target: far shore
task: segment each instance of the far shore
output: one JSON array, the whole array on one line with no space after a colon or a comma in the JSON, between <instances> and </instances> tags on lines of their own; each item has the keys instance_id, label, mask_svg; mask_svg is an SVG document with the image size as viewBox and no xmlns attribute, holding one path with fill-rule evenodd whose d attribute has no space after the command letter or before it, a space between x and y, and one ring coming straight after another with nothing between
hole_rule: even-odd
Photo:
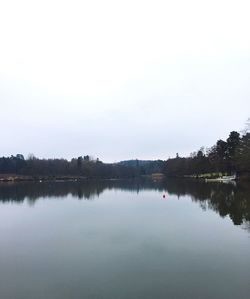
<instances>
[{"instance_id":1,"label":"far shore","mask_svg":"<svg viewBox=\"0 0 250 299\"><path fill-rule=\"evenodd\" d=\"M28 181L56 181L54 180L62 181L79 180L83 180L88 178L81 176L54 176L36 175L30 175L4 174L0 174L0 182L9 182Z\"/></svg>"},{"instance_id":2,"label":"far shore","mask_svg":"<svg viewBox=\"0 0 250 299\"><path fill-rule=\"evenodd\" d=\"M0 183L3 182L19 182L32 181L36 182L49 181L78 181L92 179L106 179L110 180L119 179L126 179L145 178L150 178L154 180L161 180L165 178L185 179L200 180L208 181L214 179L215 179L219 176L210 175L206 174L207 175L197 175L175 176L166 176L162 173L153 173L149 175L142 175L135 177L129 177L125 178L123 177L107 178L103 178L89 177L78 175L30 175L8 174L0 174ZM242 176L237 176L236 182L237 181L250 181L250 176L248 175L240 175Z\"/></svg>"},{"instance_id":3,"label":"far shore","mask_svg":"<svg viewBox=\"0 0 250 299\"><path fill-rule=\"evenodd\" d=\"M38 182L45 181L78 181L90 179L107 179L111 180L118 179L130 179L137 178L139 177L122 178L124 177L108 178L99 178L82 176L70 175L29 175L9 174L0 174L0 182L13 182L38 181ZM151 178L155 180L164 178L165 176L164 174L160 173L152 173L154 174L139 176L140 177L146 177Z\"/></svg>"}]
</instances>

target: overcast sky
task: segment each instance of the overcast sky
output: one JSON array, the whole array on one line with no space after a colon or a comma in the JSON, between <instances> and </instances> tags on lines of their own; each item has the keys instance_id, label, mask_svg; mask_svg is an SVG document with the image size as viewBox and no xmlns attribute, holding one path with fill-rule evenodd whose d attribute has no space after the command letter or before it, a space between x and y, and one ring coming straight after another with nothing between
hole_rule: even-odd
<instances>
[{"instance_id":1,"label":"overcast sky","mask_svg":"<svg viewBox=\"0 0 250 299\"><path fill-rule=\"evenodd\" d=\"M203 146L211 146L220 138L225 139L231 130L241 130L250 114L250 0L171 1L119 0L63 1L9 0L0 2L0 116L1 125L0 156L21 153L25 155L32 153L39 157L72 157L89 154L109 162L132 158L149 159L166 159L177 152L181 155L187 155Z\"/></svg>"}]
</instances>

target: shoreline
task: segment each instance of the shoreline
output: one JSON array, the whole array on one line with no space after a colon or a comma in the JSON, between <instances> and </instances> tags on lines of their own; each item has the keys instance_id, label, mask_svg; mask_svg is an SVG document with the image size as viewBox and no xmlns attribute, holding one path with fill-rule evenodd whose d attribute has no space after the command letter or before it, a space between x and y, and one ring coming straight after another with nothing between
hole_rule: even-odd
<instances>
[{"instance_id":1,"label":"shoreline","mask_svg":"<svg viewBox=\"0 0 250 299\"><path fill-rule=\"evenodd\" d=\"M136 177L109 177L111 178L103 177L104 178L96 177L91 177L72 175L69 176L65 175L29 175L7 174L0 174L0 183L4 182L8 183L9 182L35 182L56 181L74 181L93 180L97 179L106 180L112 180L129 179L146 178L150 178L154 180L159 180L164 178L166 177L162 174L158 173L154 173L150 175L143 175Z\"/></svg>"},{"instance_id":2,"label":"shoreline","mask_svg":"<svg viewBox=\"0 0 250 299\"><path fill-rule=\"evenodd\" d=\"M53 176L39 175L19 175L13 174L5 175L1 174L0 177L0 182L15 182L32 181L36 182L45 181L70 181L83 180L88 179L87 177L79 176L61 176L57 175Z\"/></svg>"},{"instance_id":3,"label":"shoreline","mask_svg":"<svg viewBox=\"0 0 250 299\"><path fill-rule=\"evenodd\" d=\"M97 179L112 180L126 179L145 178L150 178L154 180L160 180L169 178L170 179L182 179L202 181L211 182L223 182L217 178L198 176L166 176L161 173L154 173L149 175L141 175L137 177L129 177L123 178L125 177L111 178L113 177L108 178L88 177L84 176L72 175L29 175L7 174L0 174L0 183L17 182L34 182L55 181L77 181ZM233 182L246 181L250 182L250 176L243 175L237 177Z\"/></svg>"}]
</instances>

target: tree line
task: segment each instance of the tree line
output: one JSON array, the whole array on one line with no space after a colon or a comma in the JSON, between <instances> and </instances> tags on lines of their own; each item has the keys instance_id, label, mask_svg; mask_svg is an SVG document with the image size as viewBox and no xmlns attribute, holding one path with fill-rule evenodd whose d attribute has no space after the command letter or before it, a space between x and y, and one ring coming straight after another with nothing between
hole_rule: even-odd
<instances>
[{"instance_id":1,"label":"tree line","mask_svg":"<svg viewBox=\"0 0 250 299\"><path fill-rule=\"evenodd\" d=\"M124 161L116 163L104 163L98 159L95 159L88 155L78 157L70 160L64 159L40 159L31 154L26 160L22 154L19 154L8 157L4 157L0 158L0 174L7 175L39 176L52 178L58 176L69 176L87 178L133 178L142 175L149 175L155 172L161 172L165 162L159 160L155 161L144 161L136 160Z\"/></svg>"},{"instance_id":2,"label":"tree line","mask_svg":"<svg viewBox=\"0 0 250 299\"><path fill-rule=\"evenodd\" d=\"M0 158L0 174L12 174L30 176L72 176L88 178L120 178L132 177L136 176L136 172L134 168L122 165L104 163L98 159L94 159L87 155L85 156L80 156L77 158L72 158L70 161L66 159L41 159L37 158L33 155L30 155L26 160L22 154L16 154L18 155L8 157L4 157Z\"/></svg>"},{"instance_id":3,"label":"tree line","mask_svg":"<svg viewBox=\"0 0 250 299\"><path fill-rule=\"evenodd\" d=\"M228 174L236 174L240 176L250 176L250 141L249 122L248 124L248 128L241 134L235 131L231 132L226 140L219 139L215 145L205 151L204 148L202 148L188 157L181 157L177 154L175 158L166 160L164 172L167 176L198 176L208 174L211 176L218 176L218 173Z\"/></svg>"}]
</instances>

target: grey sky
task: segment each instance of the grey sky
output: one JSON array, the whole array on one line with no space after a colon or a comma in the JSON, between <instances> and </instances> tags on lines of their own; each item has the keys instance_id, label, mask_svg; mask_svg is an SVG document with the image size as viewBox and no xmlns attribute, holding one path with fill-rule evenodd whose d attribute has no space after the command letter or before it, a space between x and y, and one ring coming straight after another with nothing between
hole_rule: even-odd
<instances>
[{"instance_id":1,"label":"grey sky","mask_svg":"<svg viewBox=\"0 0 250 299\"><path fill-rule=\"evenodd\" d=\"M115 161L132 158L151 159L161 158L165 159L178 153L186 155L202 146L211 146L220 138L226 138L230 131L243 129L245 120L250 116L250 20L249 16L250 2L241 0L191 1L54 1L10 1L0 2L0 85L1 131L0 156L21 153L25 155L31 152L40 157L70 157L89 154L106 161Z\"/></svg>"}]
</instances>

